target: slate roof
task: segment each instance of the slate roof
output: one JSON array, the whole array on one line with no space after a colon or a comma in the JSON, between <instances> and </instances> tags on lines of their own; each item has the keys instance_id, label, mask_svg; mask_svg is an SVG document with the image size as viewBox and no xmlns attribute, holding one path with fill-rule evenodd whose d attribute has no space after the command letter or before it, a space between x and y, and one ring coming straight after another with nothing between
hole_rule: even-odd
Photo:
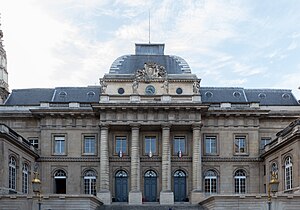
<instances>
[{"instance_id":1,"label":"slate roof","mask_svg":"<svg viewBox=\"0 0 300 210\"><path fill-rule=\"evenodd\" d=\"M191 73L190 67L184 59L178 56L166 55L125 55L116 59L111 66L109 73L110 74L135 74L138 69L143 69L146 62L152 62L164 66L168 74L184 74Z\"/></svg>"},{"instance_id":2,"label":"slate roof","mask_svg":"<svg viewBox=\"0 0 300 210\"><path fill-rule=\"evenodd\" d=\"M201 87L200 90L203 103L251 103L257 102L264 106L295 106L299 105L291 90L279 89L246 89L239 87ZM5 103L5 105L40 105L40 102L52 102L56 103L67 102L94 103L99 102L100 92L100 86L91 86L89 87L59 87L51 89L20 89L12 90L12 92Z\"/></svg>"},{"instance_id":3,"label":"slate roof","mask_svg":"<svg viewBox=\"0 0 300 210\"><path fill-rule=\"evenodd\" d=\"M10 94L5 103L5 105L39 105L40 103L40 101L51 101L54 91L54 89L46 89L39 88L35 89L18 89L12 90L11 94Z\"/></svg>"},{"instance_id":4,"label":"slate roof","mask_svg":"<svg viewBox=\"0 0 300 210\"><path fill-rule=\"evenodd\" d=\"M256 102L263 106L294 106L299 104L294 96L290 90L282 89L247 89L236 87L238 88L230 87L201 87L200 90L202 97L202 102L205 103L245 103L254 103Z\"/></svg>"},{"instance_id":5,"label":"slate roof","mask_svg":"<svg viewBox=\"0 0 300 210\"><path fill-rule=\"evenodd\" d=\"M168 74L191 74L190 68L187 62L182 58L178 56L168 55L164 55L164 50L165 44L135 44L135 55L125 55L118 58L113 62L110 69L109 74L135 74L138 69L143 69L145 63L149 63L149 62L158 64L164 66Z\"/></svg>"},{"instance_id":6,"label":"slate roof","mask_svg":"<svg viewBox=\"0 0 300 210\"><path fill-rule=\"evenodd\" d=\"M269 106L275 105L273 106L280 105L299 105L296 98L295 97L292 93L291 90L281 89L245 89L246 94L249 101L257 101L262 105L271 105Z\"/></svg>"},{"instance_id":7,"label":"slate roof","mask_svg":"<svg viewBox=\"0 0 300 210\"><path fill-rule=\"evenodd\" d=\"M51 89L33 88L35 89L16 89L12 91L5 103L5 105L38 105L42 102L75 102L88 103L99 102L100 90L99 86L93 86L89 87L59 87Z\"/></svg>"}]
</instances>

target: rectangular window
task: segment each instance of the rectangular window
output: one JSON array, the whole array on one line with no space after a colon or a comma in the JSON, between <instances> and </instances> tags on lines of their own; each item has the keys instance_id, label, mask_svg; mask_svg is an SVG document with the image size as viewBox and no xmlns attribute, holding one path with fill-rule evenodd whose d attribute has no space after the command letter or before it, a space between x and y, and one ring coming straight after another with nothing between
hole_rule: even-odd
<instances>
[{"instance_id":1,"label":"rectangular window","mask_svg":"<svg viewBox=\"0 0 300 210\"><path fill-rule=\"evenodd\" d=\"M265 145L269 144L271 142L271 138L267 137L262 137L260 143L260 149L264 149Z\"/></svg>"},{"instance_id":2,"label":"rectangular window","mask_svg":"<svg viewBox=\"0 0 300 210\"><path fill-rule=\"evenodd\" d=\"M28 139L30 143L34 148L38 149L39 147L39 143L38 138L30 138Z\"/></svg>"},{"instance_id":3,"label":"rectangular window","mask_svg":"<svg viewBox=\"0 0 300 210\"><path fill-rule=\"evenodd\" d=\"M174 139L174 153L177 155L180 151L181 153L182 154L186 154L186 141L184 136L175 136Z\"/></svg>"},{"instance_id":4,"label":"rectangular window","mask_svg":"<svg viewBox=\"0 0 300 210\"><path fill-rule=\"evenodd\" d=\"M205 154L212 155L213 155L217 154L217 136L205 136Z\"/></svg>"},{"instance_id":5,"label":"rectangular window","mask_svg":"<svg viewBox=\"0 0 300 210\"><path fill-rule=\"evenodd\" d=\"M145 136L145 154L148 155L152 154L156 154L156 136Z\"/></svg>"},{"instance_id":6,"label":"rectangular window","mask_svg":"<svg viewBox=\"0 0 300 210\"><path fill-rule=\"evenodd\" d=\"M127 140L126 136L116 136L115 139L115 153L118 154L121 152L122 154L126 154L127 150Z\"/></svg>"},{"instance_id":7,"label":"rectangular window","mask_svg":"<svg viewBox=\"0 0 300 210\"><path fill-rule=\"evenodd\" d=\"M96 143L95 136L84 136L84 153L87 154L95 154L96 152Z\"/></svg>"},{"instance_id":8,"label":"rectangular window","mask_svg":"<svg viewBox=\"0 0 300 210\"><path fill-rule=\"evenodd\" d=\"M54 136L54 153L57 154L65 154L65 136Z\"/></svg>"},{"instance_id":9,"label":"rectangular window","mask_svg":"<svg viewBox=\"0 0 300 210\"><path fill-rule=\"evenodd\" d=\"M244 136L235 136L235 153L244 153L248 152L246 150L246 137Z\"/></svg>"},{"instance_id":10,"label":"rectangular window","mask_svg":"<svg viewBox=\"0 0 300 210\"><path fill-rule=\"evenodd\" d=\"M96 177L84 177L84 192L85 194L89 194L96 195Z\"/></svg>"},{"instance_id":11,"label":"rectangular window","mask_svg":"<svg viewBox=\"0 0 300 210\"><path fill-rule=\"evenodd\" d=\"M235 178L235 193L241 194L246 192L246 179L244 178Z\"/></svg>"}]
</instances>

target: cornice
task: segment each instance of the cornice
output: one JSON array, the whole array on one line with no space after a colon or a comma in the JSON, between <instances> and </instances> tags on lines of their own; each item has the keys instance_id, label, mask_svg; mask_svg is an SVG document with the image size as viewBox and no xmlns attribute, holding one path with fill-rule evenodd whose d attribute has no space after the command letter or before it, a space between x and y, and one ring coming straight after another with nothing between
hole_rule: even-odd
<instances>
[{"instance_id":1,"label":"cornice","mask_svg":"<svg viewBox=\"0 0 300 210\"><path fill-rule=\"evenodd\" d=\"M58 156L54 156L52 157L42 157L38 158L37 162L100 162L100 158L98 157L72 157Z\"/></svg>"},{"instance_id":2,"label":"cornice","mask_svg":"<svg viewBox=\"0 0 300 210\"><path fill-rule=\"evenodd\" d=\"M262 159L259 157L202 157L202 162L262 162Z\"/></svg>"}]
</instances>

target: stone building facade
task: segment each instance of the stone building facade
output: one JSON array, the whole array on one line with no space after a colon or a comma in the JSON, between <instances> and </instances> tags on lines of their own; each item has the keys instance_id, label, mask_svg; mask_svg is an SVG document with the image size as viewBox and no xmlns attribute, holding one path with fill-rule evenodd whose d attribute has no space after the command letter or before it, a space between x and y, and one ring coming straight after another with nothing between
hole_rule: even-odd
<instances>
[{"instance_id":1,"label":"stone building facade","mask_svg":"<svg viewBox=\"0 0 300 210\"><path fill-rule=\"evenodd\" d=\"M151 202L158 202L164 206L182 202L196 204L200 202L209 202L213 196L257 195L265 194L272 163L276 162L281 184L280 191L286 193L283 183L287 183L284 173L290 173L288 191L296 193L299 187L297 166L293 164L295 170L281 169L300 157L296 155L298 141L289 140L290 144L285 144L282 138L289 138L285 131L278 133L293 121L299 119L300 105L290 90L276 89L258 89L202 87L198 76L192 73L186 61L179 56L164 55L164 44L136 44L136 51L134 55L124 55L115 60L107 74L100 78L100 86L76 87L64 87L44 89L23 89L13 90L0 108L0 121L2 127L16 133L25 141L33 145L25 150L28 161L28 180L32 180L33 163L38 162L43 194L57 194L76 195L89 194L97 196L105 205L115 202L122 202L135 205ZM5 192L23 194L21 180L19 184ZM11 179L11 174L6 173L0 178L1 187L7 187L7 179ZM2 159L8 160L15 153L5 147ZM16 176L21 176L21 170L19 166L16 171ZM8 168L9 164L6 160L2 168ZM288 156L294 160L286 163ZM23 154L22 147L18 154ZM268 145L265 152L264 145Z\"/></svg>"}]
</instances>

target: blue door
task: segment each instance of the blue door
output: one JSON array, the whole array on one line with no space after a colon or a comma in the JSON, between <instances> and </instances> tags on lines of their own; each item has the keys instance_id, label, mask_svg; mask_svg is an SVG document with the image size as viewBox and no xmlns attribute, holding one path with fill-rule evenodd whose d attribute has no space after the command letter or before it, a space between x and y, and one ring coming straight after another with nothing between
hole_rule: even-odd
<instances>
[{"instance_id":1,"label":"blue door","mask_svg":"<svg viewBox=\"0 0 300 210\"><path fill-rule=\"evenodd\" d=\"M174 201L177 202L182 202L186 201L186 175L183 170L179 170L174 173Z\"/></svg>"},{"instance_id":2,"label":"blue door","mask_svg":"<svg viewBox=\"0 0 300 210\"><path fill-rule=\"evenodd\" d=\"M144 178L144 201L147 202L156 202L157 200L157 176L155 172L151 170L150 170L146 172Z\"/></svg>"},{"instance_id":3,"label":"blue door","mask_svg":"<svg viewBox=\"0 0 300 210\"><path fill-rule=\"evenodd\" d=\"M119 171L116 173L115 180L115 201L118 202L127 202L128 200L128 176L126 172L124 171Z\"/></svg>"}]
</instances>

